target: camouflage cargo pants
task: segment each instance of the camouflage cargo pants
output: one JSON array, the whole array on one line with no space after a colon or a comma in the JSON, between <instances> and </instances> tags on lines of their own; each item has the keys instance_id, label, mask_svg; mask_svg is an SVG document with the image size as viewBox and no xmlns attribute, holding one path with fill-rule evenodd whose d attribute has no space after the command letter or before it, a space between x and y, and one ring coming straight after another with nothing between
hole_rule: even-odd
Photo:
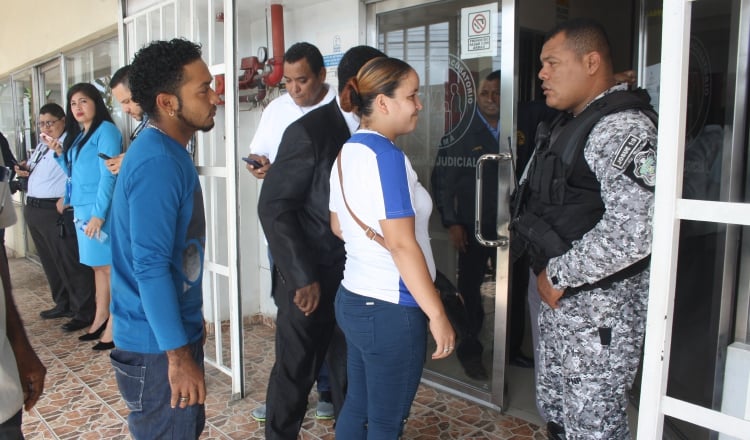
<instances>
[{"instance_id":1,"label":"camouflage cargo pants","mask_svg":"<svg viewBox=\"0 0 750 440\"><path fill-rule=\"evenodd\" d=\"M537 397L549 420L564 427L567 440L601 439L612 440L630 438L626 411L628 390L632 385L639 363L645 329L649 270L617 283L606 290L597 289L560 300L560 308L554 310L544 303L538 317L541 332L537 378Z\"/></svg>"}]
</instances>

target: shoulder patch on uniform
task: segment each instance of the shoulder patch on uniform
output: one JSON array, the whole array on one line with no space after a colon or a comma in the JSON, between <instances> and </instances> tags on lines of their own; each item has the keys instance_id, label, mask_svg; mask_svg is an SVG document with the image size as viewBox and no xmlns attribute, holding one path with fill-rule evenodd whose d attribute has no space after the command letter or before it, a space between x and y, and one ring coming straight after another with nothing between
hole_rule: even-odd
<instances>
[{"instance_id":1,"label":"shoulder patch on uniform","mask_svg":"<svg viewBox=\"0 0 750 440\"><path fill-rule=\"evenodd\" d=\"M611 165L615 168L621 171L627 167L631 161L635 152L640 150L639 146L643 143L643 140L631 134L624 141L619 147L612 160Z\"/></svg>"},{"instance_id":2,"label":"shoulder patch on uniform","mask_svg":"<svg viewBox=\"0 0 750 440\"><path fill-rule=\"evenodd\" d=\"M650 146L634 155L631 168L630 166L625 174L627 175L637 183L647 189L652 190L655 185L656 157L656 151Z\"/></svg>"}]
</instances>

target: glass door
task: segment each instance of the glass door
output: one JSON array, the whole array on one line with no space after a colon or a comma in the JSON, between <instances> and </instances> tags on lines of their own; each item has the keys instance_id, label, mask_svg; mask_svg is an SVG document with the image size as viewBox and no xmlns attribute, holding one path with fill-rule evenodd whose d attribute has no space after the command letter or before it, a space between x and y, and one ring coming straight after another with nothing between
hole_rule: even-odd
<instances>
[{"instance_id":1,"label":"glass door","mask_svg":"<svg viewBox=\"0 0 750 440\"><path fill-rule=\"evenodd\" d=\"M15 156L19 162L28 158L36 144L36 130L34 114L34 95L31 69L13 75L11 80L12 98L13 102L14 128L12 132L5 133ZM13 240L12 248L19 249L23 248L23 252L35 255L36 250L30 237L25 227L15 227L13 237L6 237L7 241ZM20 193L16 193L16 197L20 197Z\"/></svg>"},{"instance_id":2,"label":"glass door","mask_svg":"<svg viewBox=\"0 0 750 440\"><path fill-rule=\"evenodd\" d=\"M505 339L508 274L507 241L502 241L508 218L508 197L512 175L508 141L511 126L500 121L501 106L513 101L511 96L501 101L501 3L483 0L462 1L447 0L432 2L414 1L386 1L370 5L368 12L368 43L379 48L388 55L408 62L420 76L420 98L424 106L415 132L397 139L397 144L405 151L424 186L430 190L435 207L430 224L431 245L444 292L444 305L458 336L456 355L435 362L428 357L435 345L428 345L424 379L449 388L464 396L491 406L502 407L505 360ZM481 178L481 188L477 191L477 177Z\"/></svg>"},{"instance_id":3,"label":"glass door","mask_svg":"<svg viewBox=\"0 0 750 440\"><path fill-rule=\"evenodd\" d=\"M31 72L23 72L25 73L14 74L12 80L13 94L15 109L14 113L16 118L16 130L14 134L15 144L16 148L14 152L18 160L25 160L30 154L35 145L35 136L33 96L32 77Z\"/></svg>"},{"instance_id":4,"label":"glass door","mask_svg":"<svg viewBox=\"0 0 750 440\"><path fill-rule=\"evenodd\" d=\"M43 65L38 69L39 73L40 104L43 105L49 103L56 103L65 109L65 100L62 81L62 73L60 61L56 60Z\"/></svg>"},{"instance_id":5,"label":"glass door","mask_svg":"<svg viewBox=\"0 0 750 440\"><path fill-rule=\"evenodd\" d=\"M48 103L56 103L64 109L65 103L63 77L60 60L55 60L35 68L37 79L36 97L31 92L31 83L27 82L28 92L24 91L24 95L16 109L17 113L29 129L24 129L23 150L20 157L24 159L28 158L39 143L39 131L36 124L39 108ZM37 258L37 251L34 243L30 235L24 232L25 249L27 257Z\"/></svg>"},{"instance_id":6,"label":"glass door","mask_svg":"<svg viewBox=\"0 0 750 440\"><path fill-rule=\"evenodd\" d=\"M396 141L407 153L422 182L431 192L436 207L431 220L432 247L438 269L464 298L463 306L455 304L455 310L469 309L463 323L458 315L453 317L460 339L457 355L441 361L426 360L425 379L458 394L537 423L542 423L536 410L529 313L526 309L528 268L523 261L511 262L505 240L509 211L509 195L533 151L536 122L554 117L555 112L544 105L537 73L545 33L563 20L583 16L599 20L610 33L616 71L639 69L638 47L639 1L608 3L607 9L591 7L591 2L574 0L543 5L536 2L497 1L436 1L430 2L386 0L368 6L368 41L389 55L407 60L419 73L424 108L416 131ZM479 161L484 153L496 154L490 160L510 156L513 160ZM494 143L478 139L486 131L492 132ZM488 103L497 102L493 112L487 111Z\"/></svg>"},{"instance_id":7,"label":"glass door","mask_svg":"<svg viewBox=\"0 0 750 440\"><path fill-rule=\"evenodd\" d=\"M747 401L748 387L742 388L732 371L748 368L726 348L733 342L747 343L740 326L747 315L747 227L718 220L708 221L699 218L705 213L717 210L704 202L747 203L747 58L747 2L737 0L691 1L688 27L685 32L688 37L685 124L681 198L689 203L702 204L693 212L686 208L679 223L676 259L673 315L671 323L671 339L668 348L668 374L666 380L666 397L735 416L745 415L733 401ZM664 436L699 440L716 438L716 427L697 423L689 417L669 414L664 420ZM654 39L660 37L667 16L649 16L648 31ZM653 68L661 68L662 51L655 51L647 57ZM668 10L659 0L645 2L650 11ZM669 102L661 102L661 114L666 115Z\"/></svg>"}]
</instances>

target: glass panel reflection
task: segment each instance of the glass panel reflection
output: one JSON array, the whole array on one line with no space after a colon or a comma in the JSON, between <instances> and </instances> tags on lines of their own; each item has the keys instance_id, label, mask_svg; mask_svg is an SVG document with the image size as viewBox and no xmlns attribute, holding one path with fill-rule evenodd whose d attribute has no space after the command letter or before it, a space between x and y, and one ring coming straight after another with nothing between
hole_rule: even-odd
<instances>
[{"instance_id":1,"label":"glass panel reflection","mask_svg":"<svg viewBox=\"0 0 750 440\"><path fill-rule=\"evenodd\" d=\"M498 153L499 75L488 82L485 77L499 66L500 56L462 59L460 52L460 24L461 8L487 2L447 2L399 10L378 15L378 47L391 57L403 59L416 70L420 78L420 97L423 107L417 127L413 132L396 140L397 145L405 151L424 186L430 190L435 208L430 221L431 244L440 282L447 294L443 303L459 336L457 356L434 362L429 358L435 348L434 341L429 341L426 368L434 373L486 392L491 389L492 360L495 328L495 263L496 249L481 246L474 237L474 204L476 161L483 153ZM485 165L483 231L492 239L496 233L498 177L496 162ZM485 86L495 103L490 110L477 107L478 89ZM461 293L461 301L454 295L457 290ZM486 116L477 116L487 110Z\"/></svg>"},{"instance_id":2,"label":"glass panel reflection","mask_svg":"<svg viewBox=\"0 0 750 440\"><path fill-rule=\"evenodd\" d=\"M728 201L730 189L727 182L722 182L723 168L724 158L731 156L731 145L728 135L732 126L726 122L732 120L733 107L727 104L728 95L726 90L733 90L734 74L729 71L730 37L732 18L732 1L720 0L712 3L698 2L692 3L692 12L687 95L686 137L683 184L683 198L718 201Z\"/></svg>"},{"instance_id":3,"label":"glass panel reflection","mask_svg":"<svg viewBox=\"0 0 750 440\"><path fill-rule=\"evenodd\" d=\"M51 65L43 67L41 74L41 92L43 93L42 104L51 103L56 103L65 108L65 100L62 94L62 77L59 63L56 62Z\"/></svg>"},{"instance_id":4,"label":"glass panel reflection","mask_svg":"<svg viewBox=\"0 0 750 440\"><path fill-rule=\"evenodd\" d=\"M726 305L732 302L733 281L737 255L734 243L738 235L737 226L682 220L680 228L677 274L667 395L707 408L722 410L725 376L730 365L726 363L726 349L731 340L731 322L737 311ZM733 98L726 92L735 88L735 77L730 59L733 35L732 1L721 0L712 3L696 2L692 4L683 182L682 196L689 199L729 201L737 178L727 166L739 157L746 161L744 144L733 152L731 131L734 108L727 100ZM672 431L691 439L715 438L711 431L679 420L666 418L665 432Z\"/></svg>"}]
</instances>

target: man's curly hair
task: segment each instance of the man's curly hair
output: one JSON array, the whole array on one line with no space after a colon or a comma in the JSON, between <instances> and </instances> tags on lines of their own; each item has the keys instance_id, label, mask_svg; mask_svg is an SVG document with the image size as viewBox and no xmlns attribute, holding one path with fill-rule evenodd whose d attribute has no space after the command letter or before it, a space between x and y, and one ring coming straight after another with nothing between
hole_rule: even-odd
<instances>
[{"instance_id":1,"label":"man's curly hair","mask_svg":"<svg viewBox=\"0 0 750 440\"><path fill-rule=\"evenodd\" d=\"M169 41L154 41L142 48L136 53L130 68L129 81L133 100L138 103L146 114L153 119L158 120L158 116L156 112L156 98L159 93L165 93L177 95L183 79L183 67L201 58L201 46L197 44L184 39L177 38Z\"/></svg>"}]
</instances>

